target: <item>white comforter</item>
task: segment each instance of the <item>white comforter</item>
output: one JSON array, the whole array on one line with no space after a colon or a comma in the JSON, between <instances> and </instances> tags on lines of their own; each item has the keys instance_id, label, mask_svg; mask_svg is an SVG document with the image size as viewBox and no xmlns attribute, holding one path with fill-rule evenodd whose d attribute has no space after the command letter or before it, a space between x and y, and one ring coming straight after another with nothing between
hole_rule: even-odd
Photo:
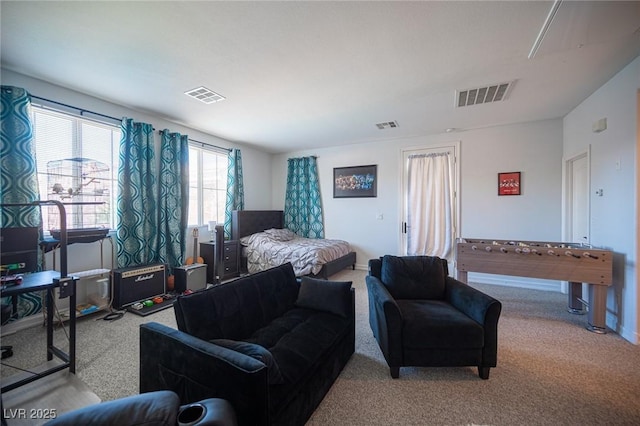
<instances>
[{"instance_id":1,"label":"white comforter","mask_svg":"<svg viewBox=\"0 0 640 426\"><path fill-rule=\"evenodd\" d=\"M350 246L348 242L340 240L322 239L312 239L300 237L285 229L271 229L242 238L241 243L247 257L247 268L249 273L253 273L283 264L288 262L292 263L296 276L301 276L311 274L317 274L325 263L343 256L350 252Z\"/></svg>"}]
</instances>

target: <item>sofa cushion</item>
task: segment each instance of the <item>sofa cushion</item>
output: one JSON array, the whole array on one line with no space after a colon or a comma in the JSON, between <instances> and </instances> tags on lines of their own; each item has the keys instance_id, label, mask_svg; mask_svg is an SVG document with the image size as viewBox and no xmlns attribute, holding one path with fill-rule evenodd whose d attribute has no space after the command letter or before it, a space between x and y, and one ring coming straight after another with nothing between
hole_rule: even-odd
<instances>
[{"instance_id":1,"label":"sofa cushion","mask_svg":"<svg viewBox=\"0 0 640 426\"><path fill-rule=\"evenodd\" d=\"M345 365L336 361L336 350L341 354L347 351L344 346L350 347L349 355L353 353L354 339L353 312L348 318L318 310L295 307L254 333L247 341L267 347L278 364L284 381L281 385L269 386L269 411L272 419L281 419L274 424L302 424L306 421L292 421L309 409L309 416L319 402L318 397L326 392L339 372L334 370L327 371L328 366L341 369ZM308 387L311 382L316 383L313 388Z\"/></svg>"},{"instance_id":2,"label":"sofa cushion","mask_svg":"<svg viewBox=\"0 0 640 426\"><path fill-rule=\"evenodd\" d=\"M268 348L279 367L283 378L288 383L295 383L303 379L313 372L315 365L322 363L325 355L338 340L349 331L350 320L340 316L316 310L300 308L294 308L261 329L256 331L247 341Z\"/></svg>"},{"instance_id":3,"label":"sofa cushion","mask_svg":"<svg viewBox=\"0 0 640 426\"><path fill-rule=\"evenodd\" d=\"M351 311L351 299L350 294L352 282L345 282L331 281L306 277L302 277L301 284L297 300L295 305L299 307L318 310L327 312L342 316L344 318L348 317Z\"/></svg>"},{"instance_id":4,"label":"sofa cushion","mask_svg":"<svg viewBox=\"0 0 640 426\"><path fill-rule=\"evenodd\" d=\"M443 264L441 259L437 257L425 256L406 256L402 257L386 255L382 258L381 276L381 280L394 299L443 299L445 292L445 274Z\"/></svg>"},{"instance_id":5,"label":"sofa cushion","mask_svg":"<svg viewBox=\"0 0 640 426\"><path fill-rule=\"evenodd\" d=\"M483 326L444 301L430 300L398 300L397 303L402 313L403 321L402 339L404 347L418 349L428 348L433 349L461 349L482 348L484 344L484 331Z\"/></svg>"},{"instance_id":6,"label":"sofa cushion","mask_svg":"<svg viewBox=\"0 0 640 426\"><path fill-rule=\"evenodd\" d=\"M185 296L178 297L174 303L174 308L178 329L207 341L220 338L238 340L243 340L256 330L268 324L273 320L292 308L298 296L299 287L291 263L279 266L225 283Z\"/></svg>"},{"instance_id":7,"label":"sofa cushion","mask_svg":"<svg viewBox=\"0 0 640 426\"><path fill-rule=\"evenodd\" d=\"M270 351L260 345L247 342L231 340L229 339L214 339L210 342L221 346L242 353L258 360L265 364L268 370L269 384L281 384L283 380L280 370Z\"/></svg>"}]
</instances>

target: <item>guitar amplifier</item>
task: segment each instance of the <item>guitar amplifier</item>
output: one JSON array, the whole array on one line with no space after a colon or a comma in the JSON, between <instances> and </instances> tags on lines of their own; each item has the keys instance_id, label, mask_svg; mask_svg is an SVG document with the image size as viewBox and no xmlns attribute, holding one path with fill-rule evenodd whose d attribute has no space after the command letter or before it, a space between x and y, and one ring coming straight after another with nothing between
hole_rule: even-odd
<instances>
[{"instance_id":1,"label":"guitar amplifier","mask_svg":"<svg viewBox=\"0 0 640 426\"><path fill-rule=\"evenodd\" d=\"M113 293L113 306L117 309L121 309L137 302L150 299L165 294L166 274L166 268L165 264L153 264L113 270L112 272Z\"/></svg>"},{"instance_id":2,"label":"guitar amplifier","mask_svg":"<svg viewBox=\"0 0 640 426\"><path fill-rule=\"evenodd\" d=\"M182 293L188 289L194 291L193 292L207 288L207 279L206 274L208 265L195 263L197 264L186 265L174 268L175 284L175 291L178 293Z\"/></svg>"}]
</instances>

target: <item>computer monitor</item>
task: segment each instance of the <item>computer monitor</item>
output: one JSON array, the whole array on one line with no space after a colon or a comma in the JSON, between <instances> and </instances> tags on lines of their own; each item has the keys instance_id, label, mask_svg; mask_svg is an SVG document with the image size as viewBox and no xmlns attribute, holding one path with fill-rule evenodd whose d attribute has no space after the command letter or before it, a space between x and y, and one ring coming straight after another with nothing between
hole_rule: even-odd
<instances>
[{"instance_id":1,"label":"computer monitor","mask_svg":"<svg viewBox=\"0 0 640 426\"><path fill-rule=\"evenodd\" d=\"M34 272L38 270L39 247L40 235L38 227L12 227L8 228L0 228L0 267L2 275L7 275Z\"/></svg>"}]
</instances>

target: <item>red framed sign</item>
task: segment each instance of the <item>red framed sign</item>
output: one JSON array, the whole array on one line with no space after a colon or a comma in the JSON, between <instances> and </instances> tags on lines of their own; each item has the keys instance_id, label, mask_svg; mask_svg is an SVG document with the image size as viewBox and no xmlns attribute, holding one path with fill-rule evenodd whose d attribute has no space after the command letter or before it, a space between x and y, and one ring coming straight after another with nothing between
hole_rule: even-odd
<instances>
[{"instance_id":1,"label":"red framed sign","mask_svg":"<svg viewBox=\"0 0 640 426\"><path fill-rule=\"evenodd\" d=\"M509 195L521 195L521 172L507 172L505 173L498 173L498 196Z\"/></svg>"}]
</instances>

